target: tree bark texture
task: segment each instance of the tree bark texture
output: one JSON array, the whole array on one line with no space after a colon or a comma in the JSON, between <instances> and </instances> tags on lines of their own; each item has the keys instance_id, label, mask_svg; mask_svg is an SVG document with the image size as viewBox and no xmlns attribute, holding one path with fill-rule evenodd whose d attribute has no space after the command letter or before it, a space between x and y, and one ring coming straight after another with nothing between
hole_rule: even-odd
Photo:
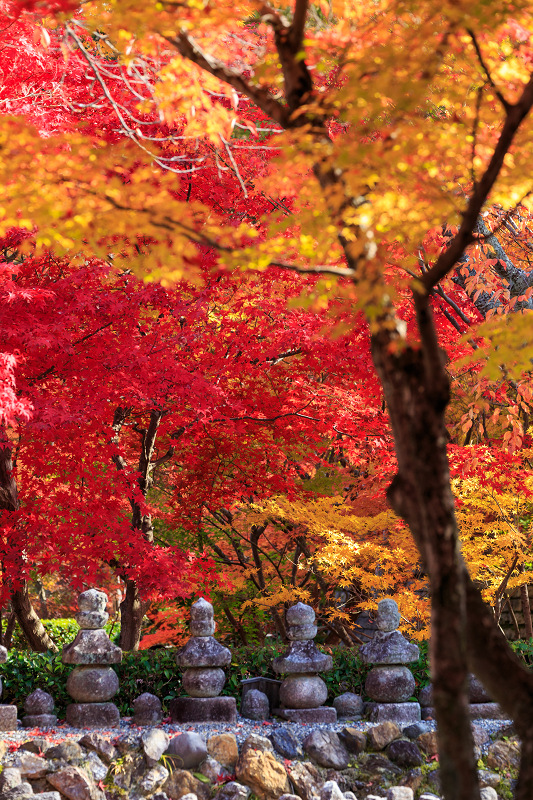
<instances>
[{"instance_id":1,"label":"tree bark texture","mask_svg":"<svg viewBox=\"0 0 533 800\"><path fill-rule=\"evenodd\" d=\"M463 565L459 554L457 529L447 461L444 413L449 397L449 385L438 346L427 298L418 297L417 314L422 346L395 341L393 332L385 326L372 337L372 355L383 387L394 437L399 470L388 491L388 498L392 507L409 525L429 577L432 606L431 619L432 632L430 648L434 703L437 719L442 788L446 800L476 800L480 796L467 701L466 606Z\"/></svg>"},{"instance_id":2,"label":"tree bark texture","mask_svg":"<svg viewBox=\"0 0 533 800\"><path fill-rule=\"evenodd\" d=\"M41 621L34 609L28 593L27 583L25 581L21 587L11 593L11 604L23 633L31 649L36 652L45 652L49 650L54 652L58 652L58 648L48 634Z\"/></svg>"},{"instance_id":3,"label":"tree bark texture","mask_svg":"<svg viewBox=\"0 0 533 800\"><path fill-rule=\"evenodd\" d=\"M143 618L149 604L142 601L137 584L134 580L126 579L126 589L124 598L121 603L120 607L121 621L121 628L119 644L122 650L127 651L138 650L139 646Z\"/></svg>"},{"instance_id":4,"label":"tree bark texture","mask_svg":"<svg viewBox=\"0 0 533 800\"><path fill-rule=\"evenodd\" d=\"M44 652L50 650L57 652L58 648L47 633L33 607L28 593L27 584L24 578L24 553L19 554L21 567L20 574L22 583L20 587L11 592L10 598L12 607L23 633L31 648L37 652ZM4 430L0 434L0 511L6 514L17 511L20 505L17 487L13 474L12 451Z\"/></svg>"}]
</instances>

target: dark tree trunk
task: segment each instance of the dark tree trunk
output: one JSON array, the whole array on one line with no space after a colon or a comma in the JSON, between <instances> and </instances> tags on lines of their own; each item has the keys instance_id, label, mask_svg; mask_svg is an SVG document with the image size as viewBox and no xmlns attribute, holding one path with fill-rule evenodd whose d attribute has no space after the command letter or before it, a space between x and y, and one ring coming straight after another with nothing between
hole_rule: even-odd
<instances>
[{"instance_id":1,"label":"dark tree trunk","mask_svg":"<svg viewBox=\"0 0 533 800\"><path fill-rule=\"evenodd\" d=\"M123 651L135 651L139 649L139 645L142 625L142 621L148 605L141 600L137 584L135 581L127 579L125 596L120 605L121 621L121 629L119 641L119 645Z\"/></svg>"},{"instance_id":2,"label":"dark tree trunk","mask_svg":"<svg viewBox=\"0 0 533 800\"><path fill-rule=\"evenodd\" d=\"M30 647L37 652L43 652L50 650L57 652L58 648L47 633L32 605L28 592L24 568L24 555L23 550L20 554L20 578L22 582L19 588L12 591L10 597L12 607L23 633ZM17 511L20 506L16 482L13 476L12 452L4 430L0 435L0 510L7 514Z\"/></svg>"},{"instance_id":3,"label":"dark tree trunk","mask_svg":"<svg viewBox=\"0 0 533 800\"><path fill-rule=\"evenodd\" d=\"M39 617L34 609L29 596L26 581L22 586L11 593L11 604L23 633L31 649L36 652L45 652L49 650L54 652L58 652L58 648L47 633Z\"/></svg>"},{"instance_id":4,"label":"dark tree trunk","mask_svg":"<svg viewBox=\"0 0 533 800\"><path fill-rule=\"evenodd\" d=\"M398 472L388 491L388 498L393 509L407 522L418 546L424 567L429 577L432 606L431 619L431 668L434 702L438 724L438 737L443 795L448 800L478 800L479 789L467 700L466 609L463 566L459 555L457 529L447 461L444 413L449 397L449 385L438 346L427 298L417 297L417 316L422 346L395 345L393 333L385 327L372 337L372 351L374 362L382 383L393 432L398 463Z\"/></svg>"}]
</instances>

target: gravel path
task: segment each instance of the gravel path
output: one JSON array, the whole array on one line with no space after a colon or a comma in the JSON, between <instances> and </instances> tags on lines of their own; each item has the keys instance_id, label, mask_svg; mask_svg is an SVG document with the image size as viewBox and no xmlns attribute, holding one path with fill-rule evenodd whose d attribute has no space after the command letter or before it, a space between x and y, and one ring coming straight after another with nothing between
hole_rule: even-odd
<instances>
[{"instance_id":1,"label":"gravel path","mask_svg":"<svg viewBox=\"0 0 533 800\"><path fill-rule=\"evenodd\" d=\"M193 731L204 734L206 738L217 733L227 732L235 734L239 745L252 733L268 736L272 731L282 728L288 729L300 743L309 732L317 728L338 731L346 727L353 727L363 732L374 726L372 722L360 721L341 721L333 724L299 723L290 723L283 721L253 722L238 715L237 722L233 724L215 723L199 723L183 724L163 723L156 727L163 729L172 737L184 731ZM16 731L0 731L0 740L9 744L18 745L30 739L42 737L55 744L70 738L77 740L87 733L88 729L77 729L64 724L48 730L20 728ZM122 718L119 728L105 729L97 731L111 740L124 733L145 730L140 727L132 724L129 718ZM510 724L511 720L490 720L478 719L473 721L474 726L491 734ZM436 726L434 721L427 721L432 731Z\"/></svg>"}]
</instances>

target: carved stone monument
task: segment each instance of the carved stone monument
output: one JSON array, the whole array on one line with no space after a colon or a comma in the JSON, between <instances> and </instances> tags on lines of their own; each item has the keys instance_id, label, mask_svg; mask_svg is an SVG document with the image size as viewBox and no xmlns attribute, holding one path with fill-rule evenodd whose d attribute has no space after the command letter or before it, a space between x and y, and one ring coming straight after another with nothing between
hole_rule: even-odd
<instances>
[{"instance_id":1,"label":"carved stone monument","mask_svg":"<svg viewBox=\"0 0 533 800\"><path fill-rule=\"evenodd\" d=\"M373 702L367 705L372 722L393 721L403 725L418 721L421 717L420 706L417 702L408 702L415 690L415 679L406 664L416 661L419 657L419 646L407 641L397 629L400 622L400 616L396 602L391 599L384 599L378 605L378 611L376 619L378 630L371 642L361 647L359 652L365 662L373 665L367 676L365 691Z\"/></svg>"},{"instance_id":2,"label":"carved stone monument","mask_svg":"<svg viewBox=\"0 0 533 800\"><path fill-rule=\"evenodd\" d=\"M185 670L182 677L183 690L190 696L177 698L170 702L170 714L173 722L236 722L236 699L231 697L218 697L225 683L225 674L222 668L231 664L231 651L222 645L213 637L215 630L213 606L202 597L192 605L190 626L191 638L176 654L176 662L179 667Z\"/></svg>"},{"instance_id":3,"label":"carved stone monument","mask_svg":"<svg viewBox=\"0 0 533 800\"><path fill-rule=\"evenodd\" d=\"M118 691L119 685L117 674L110 665L120 663L122 658L122 650L112 643L104 629L109 616L106 612L107 595L103 592L92 589L79 594L78 603L80 611L76 618L81 629L74 641L63 648L62 658L63 663L76 665L67 681L67 691L76 702L67 706L66 718L69 725L79 728L99 728L118 727L120 719L118 708L110 701Z\"/></svg>"},{"instance_id":4,"label":"carved stone monument","mask_svg":"<svg viewBox=\"0 0 533 800\"><path fill-rule=\"evenodd\" d=\"M306 723L328 723L337 721L337 714L334 708L324 706L328 693L326 685L317 673L328 671L333 667L331 656L321 653L313 642L317 632L314 609L300 602L286 611L286 619L288 627L288 636L291 643L287 651L273 660L273 668L275 672L286 676L280 687L280 708L274 710L274 714L290 721Z\"/></svg>"}]
</instances>

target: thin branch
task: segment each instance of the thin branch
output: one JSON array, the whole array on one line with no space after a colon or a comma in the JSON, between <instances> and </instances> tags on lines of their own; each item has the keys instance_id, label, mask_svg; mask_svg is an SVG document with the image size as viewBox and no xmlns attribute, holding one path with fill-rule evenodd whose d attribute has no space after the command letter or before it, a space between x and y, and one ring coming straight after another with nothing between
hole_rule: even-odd
<instances>
[{"instance_id":1,"label":"thin branch","mask_svg":"<svg viewBox=\"0 0 533 800\"><path fill-rule=\"evenodd\" d=\"M181 55L251 99L255 104L269 116L285 128L289 126L289 110L271 95L267 89L259 86L252 86L245 81L240 73L232 69L218 59L204 52L193 39L182 31L176 35L170 37L166 36L162 37L176 48Z\"/></svg>"},{"instance_id":2,"label":"thin branch","mask_svg":"<svg viewBox=\"0 0 533 800\"><path fill-rule=\"evenodd\" d=\"M512 106L504 97L503 95L496 85L485 62L478 42L475 34L472 29L466 29L472 41L478 60L487 80L506 112L509 112Z\"/></svg>"},{"instance_id":3,"label":"thin branch","mask_svg":"<svg viewBox=\"0 0 533 800\"><path fill-rule=\"evenodd\" d=\"M453 238L448 249L441 254L433 266L421 279L424 286L427 291L431 289L445 277L455 266L461 257L466 247L474 241L474 231L481 210L500 173L504 159L510 148L521 123L530 111L533 104L533 74L525 86L520 98L517 103L509 108L498 140L489 163L482 177L471 196L464 214L461 225L457 233Z\"/></svg>"}]
</instances>

